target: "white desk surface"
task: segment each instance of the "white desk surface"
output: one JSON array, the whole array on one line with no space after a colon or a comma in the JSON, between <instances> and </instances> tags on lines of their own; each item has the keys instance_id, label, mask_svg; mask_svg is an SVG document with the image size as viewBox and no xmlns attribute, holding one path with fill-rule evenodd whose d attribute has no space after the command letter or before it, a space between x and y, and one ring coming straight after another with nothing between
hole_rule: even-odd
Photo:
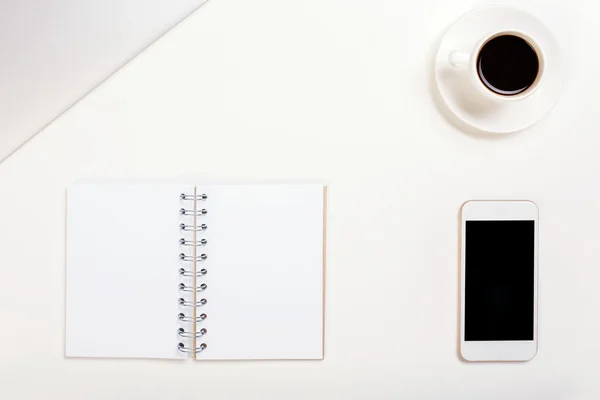
<instances>
[{"instance_id":1,"label":"white desk surface","mask_svg":"<svg viewBox=\"0 0 600 400\"><path fill-rule=\"evenodd\" d=\"M600 395L597 360L600 355L600 275L599 104L600 36L598 2L551 0L507 1L535 8L561 39L567 66L565 91L551 115L529 130L506 137L487 139L459 132L439 113L432 86L432 60L440 35L460 14L490 1L469 0L393 1L304 0L212 0L44 130L0 166L0 398L130 398L183 399L204 394L216 399L367 398L442 399L597 399ZM90 176L159 178L190 177L195 181L325 180L329 185L328 249L325 360L321 362L174 362L139 360L68 360L64 358L65 220L65 188L73 179ZM458 210L463 201L475 198L529 199L537 202L541 213L540 352L531 363L468 364L457 357L458 260ZM140 332L123 332L133 339Z\"/></svg>"}]
</instances>

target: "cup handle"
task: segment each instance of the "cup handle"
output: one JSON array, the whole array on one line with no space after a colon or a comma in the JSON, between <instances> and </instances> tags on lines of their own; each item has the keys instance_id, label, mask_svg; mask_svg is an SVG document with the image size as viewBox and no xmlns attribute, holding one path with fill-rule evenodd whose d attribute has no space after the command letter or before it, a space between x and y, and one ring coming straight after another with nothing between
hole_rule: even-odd
<instances>
[{"instance_id":1,"label":"cup handle","mask_svg":"<svg viewBox=\"0 0 600 400\"><path fill-rule=\"evenodd\" d=\"M469 62L470 56L468 53L465 53L456 51L452 51L449 55L448 60L449 64L453 67L458 68L463 68L467 66Z\"/></svg>"}]
</instances>

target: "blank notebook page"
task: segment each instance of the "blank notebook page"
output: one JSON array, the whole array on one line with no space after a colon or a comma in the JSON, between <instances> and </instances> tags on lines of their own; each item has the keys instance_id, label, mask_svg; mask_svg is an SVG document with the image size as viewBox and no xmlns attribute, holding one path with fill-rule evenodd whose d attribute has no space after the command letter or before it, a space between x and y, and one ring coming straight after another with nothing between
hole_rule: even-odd
<instances>
[{"instance_id":1,"label":"blank notebook page","mask_svg":"<svg viewBox=\"0 0 600 400\"><path fill-rule=\"evenodd\" d=\"M178 255L181 251L178 241L181 235L179 210L181 206L179 197L181 193L193 193L193 187L177 184L90 184L74 184L68 189L67 210L67 293L66 356L74 357L189 358L177 350L179 322L177 316L180 311L178 304L180 278L176 271L180 268Z\"/></svg>"},{"instance_id":2,"label":"blank notebook page","mask_svg":"<svg viewBox=\"0 0 600 400\"><path fill-rule=\"evenodd\" d=\"M323 359L324 217L324 187L315 185L272 185L232 186L197 186L197 193L207 193L209 199L201 206L209 211L202 221L207 224L206 236L208 243L204 250L208 257L201 267L208 270L206 277L198 280L208 283L207 290L201 294L208 301L203 311L208 317L198 324L198 329L206 326L207 334L198 340L207 344L207 348L198 355L198 359Z\"/></svg>"}]
</instances>

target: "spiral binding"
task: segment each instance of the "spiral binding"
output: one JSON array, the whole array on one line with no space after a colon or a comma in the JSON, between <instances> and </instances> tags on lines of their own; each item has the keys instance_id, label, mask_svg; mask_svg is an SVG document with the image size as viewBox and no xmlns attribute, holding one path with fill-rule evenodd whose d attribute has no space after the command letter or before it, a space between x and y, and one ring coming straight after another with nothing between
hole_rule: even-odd
<instances>
[{"instance_id":1,"label":"spiral binding","mask_svg":"<svg viewBox=\"0 0 600 400\"><path fill-rule=\"evenodd\" d=\"M180 337L191 338L199 338L206 334L207 330L203 328L199 331L194 333L192 332L186 332L183 328L179 328L178 330L178 334Z\"/></svg>"},{"instance_id":2,"label":"spiral binding","mask_svg":"<svg viewBox=\"0 0 600 400\"><path fill-rule=\"evenodd\" d=\"M195 292L193 293L201 292L207 289L207 285L203 283L199 286L190 286L183 284L185 283L180 283L179 286L179 290L185 292Z\"/></svg>"},{"instance_id":3,"label":"spiral binding","mask_svg":"<svg viewBox=\"0 0 600 400\"><path fill-rule=\"evenodd\" d=\"M198 307L206 304L207 302L208 301L204 298L203 298L199 301L188 301L184 299L186 298L179 298L178 303L180 304L178 305L189 307Z\"/></svg>"},{"instance_id":4,"label":"spiral binding","mask_svg":"<svg viewBox=\"0 0 600 400\"><path fill-rule=\"evenodd\" d=\"M204 246L208 243L206 239L201 239L200 241L190 240L186 240L183 238L181 238L179 244L182 246L186 246L199 247Z\"/></svg>"},{"instance_id":5,"label":"spiral binding","mask_svg":"<svg viewBox=\"0 0 600 400\"><path fill-rule=\"evenodd\" d=\"M196 210L191 210L183 208L180 209L180 215L202 216L207 214L207 210L206 209Z\"/></svg>"},{"instance_id":6,"label":"spiral binding","mask_svg":"<svg viewBox=\"0 0 600 400\"><path fill-rule=\"evenodd\" d=\"M206 246L208 242L206 238L196 239L196 235L207 230L207 224L197 224L196 218L205 216L208 212L205 208L198 209L195 204L200 201L206 201L208 197L206 194L186 194L182 193L180 196L180 201L192 201L194 208L188 208L182 207L179 212L182 217L193 217L195 223L191 224L181 223L179 228L183 232L193 232L194 236L193 241L182 237L179 241L180 247L191 247L193 251L192 256L182 252L178 257L180 262L191 263L195 267L191 269L179 268L178 273L181 278L192 278L193 285L191 285L181 282L178 287L181 292L191 293L194 300L189 300L184 297L178 298L178 304L182 307L190 307L192 312L188 314L181 312L176 317L183 323L190 324L194 327L190 332L182 327L178 329L177 333L179 337L195 340L203 337L207 332L206 328L196 330L196 324L207 319L207 313L202 313L196 316L196 310L207 303L207 299L203 297L199 300L195 299L198 293L203 292L208 288L206 283L197 284L196 279L204 276L208 272L206 268L196 269L197 264L207 259L207 254L203 252L197 256L196 250L200 247ZM193 342L193 345L188 347L181 341L178 345L178 351L185 353L196 354L202 351L207 347L206 343L201 343L197 346Z\"/></svg>"},{"instance_id":7,"label":"spiral binding","mask_svg":"<svg viewBox=\"0 0 600 400\"><path fill-rule=\"evenodd\" d=\"M178 349L180 352L197 354L198 353L202 352L208 346L204 343L200 343L202 344L198 347L194 348L190 348L186 347L183 343L179 343L178 345Z\"/></svg>"},{"instance_id":8,"label":"spiral binding","mask_svg":"<svg viewBox=\"0 0 600 400\"><path fill-rule=\"evenodd\" d=\"M207 317L206 313L205 315L204 313L196 317L191 317L187 316L183 313L179 313L178 315L178 319L182 321L191 322L199 322L205 320Z\"/></svg>"},{"instance_id":9,"label":"spiral binding","mask_svg":"<svg viewBox=\"0 0 600 400\"><path fill-rule=\"evenodd\" d=\"M204 268L197 272L193 271L185 270L184 268L180 268L179 270L179 274L182 276L189 277L200 277L206 274L207 272L206 268L205 270Z\"/></svg>"},{"instance_id":10,"label":"spiral binding","mask_svg":"<svg viewBox=\"0 0 600 400\"><path fill-rule=\"evenodd\" d=\"M208 198L206 194L194 195L183 194L183 192L180 196L180 199L183 200L197 200L204 201Z\"/></svg>"},{"instance_id":11,"label":"spiral binding","mask_svg":"<svg viewBox=\"0 0 600 400\"><path fill-rule=\"evenodd\" d=\"M207 257L207 255L206 254L202 254L199 256L188 256L183 253L180 253L179 258L183 261L191 261L189 262L204 261Z\"/></svg>"},{"instance_id":12,"label":"spiral binding","mask_svg":"<svg viewBox=\"0 0 600 400\"><path fill-rule=\"evenodd\" d=\"M205 231L207 230L207 226L206 224L202 224L197 226L193 225L187 225L183 223L181 224L180 225L180 229L183 231L197 231L195 232L201 231Z\"/></svg>"}]
</instances>

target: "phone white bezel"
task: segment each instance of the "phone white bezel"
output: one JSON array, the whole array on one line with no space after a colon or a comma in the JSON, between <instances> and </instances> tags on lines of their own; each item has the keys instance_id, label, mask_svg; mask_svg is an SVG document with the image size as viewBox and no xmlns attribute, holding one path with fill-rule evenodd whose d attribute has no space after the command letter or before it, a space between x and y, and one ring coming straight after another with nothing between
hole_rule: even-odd
<instances>
[{"instance_id":1,"label":"phone white bezel","mask_svg":"<svg viewBox=\"0 0 600 400\"><path fill-rule=\"evenodd\" d=\"M538 343L538 242L539 232L538 227L539 213L536 204L530 201L468 201L461 207L461 256L460 260L461 266L460 337L460 355L467 361L527 361L533 359L537 353ZM530 341L464 341L465 319L465 266L466 222L475 220L535 220L534 262L534 339Z\"/></svg>"}]
</instances>

